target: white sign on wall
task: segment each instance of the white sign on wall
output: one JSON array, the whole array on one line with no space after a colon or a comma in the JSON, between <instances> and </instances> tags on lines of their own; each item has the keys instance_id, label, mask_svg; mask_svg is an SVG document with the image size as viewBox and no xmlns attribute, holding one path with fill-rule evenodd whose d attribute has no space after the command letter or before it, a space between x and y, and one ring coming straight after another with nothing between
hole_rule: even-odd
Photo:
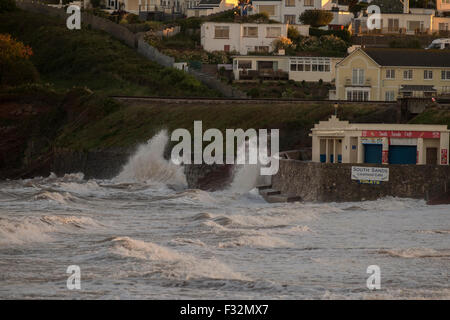
<instances>
[{"instance_id":1,"label":"white sign on wall","mask_svg":"<svg viewBox=\"0 0 450 320\"><path fill-rule=\"evenodd\" d=\"M364 180L385 181L389 181L389 168L373 167L362 167L352 166L351 179L354 180Z\"/></svg>"}]
</instances>

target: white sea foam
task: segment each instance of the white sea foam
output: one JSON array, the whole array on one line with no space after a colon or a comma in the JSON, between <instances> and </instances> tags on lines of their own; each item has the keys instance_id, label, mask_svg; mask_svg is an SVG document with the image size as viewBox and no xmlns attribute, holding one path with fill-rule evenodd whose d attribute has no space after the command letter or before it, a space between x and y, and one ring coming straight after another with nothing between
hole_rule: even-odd
<instances>
[{"instance_id":1,"label":"white sea foam","mask_svg":"<svg viewBox=\"0 0 450 320\"><path fill-rule=\"evenodd\" d=\"M117 237L111 240L113 244L112 252L123 257L129 257L150 261L151 272L160 274L168 278L174 278L188 280L192 278L228 279L239 280L247 280L249 279L234 271L226 265L214 258L208 259L201 259L188 254L182 253L151 242L145 242L140 240L136 240L129 237Z\"/></svg>"},{"instance_id":2,"label":"white sea foam","mask_svg":"<svg viewBox=\"0 0 450 320\"><path fill-rule=\"evenodd\" d=\"M429 248L408 248L404 249L398 249L380 250L379 253L386 254L394 257L409 258L431 258L450 257L450 250L437 250Z\"/></svg>"},{"instance_id":3,"label":"white sea foam","mask_svg":"<svg viewBox=\"0 0 450 320\"><path fill-rule=\"evenodd\" d=\"M164 151L168 142L168 135L166 130L162 130L145 144L141 145L135 153L131 157L118 176L114 180L118 182L132 182L161 183L183 187L187 186L186 178L184 174L184 167L173 164L171 161L164 158Z\"/></svg>"},{"instance_id":4,"label":"white sea foam","mask_svg":"<svg viewBox=\"0 0 450 320\"><path fill-rule=\"evenodd\" d=\"M101 226L100 224L90 217L64 216L45 215L40 217L26 217L21 219L17 218L0 218L0 243L5 245L12 244L19 244L39 242L47 242L53 240L52 232L71 232L82 229Z\"/></svg>"},{"instance_id":5,"label":"white sea foam","mask_svg":"<svg viewBox=\"0 0 450 320\"><path fill-rule=\"evenodd\" d=\"M263 235L258 236L241 236L236 239L230 241L224 242L220 242L218 245L219 248L246 247L263 248L271 248L292 247L293 244L280 238L271 236Z\"/></svg>"}]
</instances>

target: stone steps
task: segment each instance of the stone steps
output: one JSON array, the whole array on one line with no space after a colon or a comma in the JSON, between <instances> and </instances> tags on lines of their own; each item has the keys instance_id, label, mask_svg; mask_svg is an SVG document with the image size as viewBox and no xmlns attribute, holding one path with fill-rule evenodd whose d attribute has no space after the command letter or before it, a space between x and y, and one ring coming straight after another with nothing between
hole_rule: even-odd
<instances>
[{"instance_id":1,"label":"stone steps","mask_svg":"<svg viewBox=\"0 0 450 320\"><path fill-rule=\"evenodd\" d=\"M268 202L271 203L290 202L301 201L301 197L293 195L281 194L281 192L277 190L273 189L271 185L266 185L264 186L259 186L257 187L260 195Z\"/></svg>"}]
</instances>

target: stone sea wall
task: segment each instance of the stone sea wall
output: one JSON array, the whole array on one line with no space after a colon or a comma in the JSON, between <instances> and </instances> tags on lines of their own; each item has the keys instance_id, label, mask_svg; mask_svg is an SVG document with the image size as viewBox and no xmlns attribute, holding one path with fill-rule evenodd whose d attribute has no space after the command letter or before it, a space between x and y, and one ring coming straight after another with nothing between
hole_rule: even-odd
<instances>
[{"instance_id":1,"label":"stone sea wall","mask_svg":"<svg viewBox=\"0 0 450 320\"><path fill-rule=\"evenodd\" d=\"M357 164L357 166L380 167L389 168L389 181L382 182L378 185L366 184L361 184L351 178L351 168L354 164L326 164L300 161L296 160L280 160L280 167L278 173L272 177L272 188L280 191L284 194L300 196L305 201L334 202L373 200L388 196L424 199L432 199L446 192L450 186L450 166L428 165L389 165Z\"/></svg>"}]
</instances>

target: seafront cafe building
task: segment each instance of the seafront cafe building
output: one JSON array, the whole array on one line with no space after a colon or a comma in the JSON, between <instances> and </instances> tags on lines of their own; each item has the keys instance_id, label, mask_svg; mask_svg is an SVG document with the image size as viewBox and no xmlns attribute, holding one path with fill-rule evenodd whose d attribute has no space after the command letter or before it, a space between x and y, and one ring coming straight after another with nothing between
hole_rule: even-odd
<instances>
[{"instance_id":1,"label":"seafront cafe building","mask_svg":"<svg viewBox=\"0 0 450 320\"><path fill-rule=\"evenodd\" d=\"M332 116L328 121L320 121L312 130L312 161L326 163L361 163L384 164L430 164L449 165L449 131L446 125L380 124L355 124L339 120L336 116Z\"/></svg>"}]
</instances>

